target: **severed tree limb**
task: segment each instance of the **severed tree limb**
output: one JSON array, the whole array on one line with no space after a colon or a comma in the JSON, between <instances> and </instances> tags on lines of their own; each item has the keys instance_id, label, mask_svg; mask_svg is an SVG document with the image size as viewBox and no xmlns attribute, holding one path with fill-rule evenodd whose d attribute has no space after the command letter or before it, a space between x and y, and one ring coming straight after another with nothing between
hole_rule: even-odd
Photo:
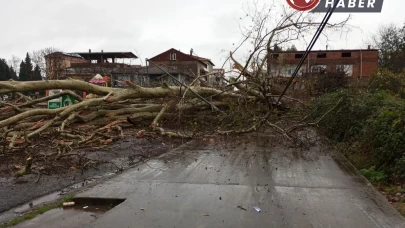
<instances>
[{"instance_id":1,"label":"severed tree limb","mask_svg":"<svg viewBox=\"0 0 405 228\"><path fill-rule=\"evenodd\" d=\"M124 133L122 127L118 125L112 127L117 130L118 130L120 134L120 138L123 138L124 137Z\"/></svg>"},{"instance_id":2,"label":"severed tree limb","mask_svg":"<svg viewBox=\"0 0 405 228\"><path fill-rule=\"evenodd\" d=\"M0 128L5 126L9 126L26 118L38 115L49 115L61 113L63 111L67 109L67 107L62 107L64 108L54 109L35 109L27 111L11 117L7 119L0 121Z\"/></svg>"},{"instance_id":3,"label":"severed tree limb","mask_svg":"<svg viewBox=\"0 0 405 228\"><path fill-rule=\"evenodd\" d=\"M158 122L169 107L171 105L167 104L166 104L156 116L151 125L153 130L157 129L155 128L158 127Z\"/></svg>"},{"instance_id":4,"label":"severed tree limb","mask_svg":"<svg viewBox=\"0 0 405 228\"><path fill-rule=\"evenodd\" d=\"M289 133L295 130L305 127L313 126L318 127L319 123L328 115L334 110L342 103L343 99L344 98L340 98L338 102L329 110L325 113L317 120L315 122L309 123L305 123L293 126L287 129L286 132Z\"/></svg>"},{"instance_id":5,"label":"severed tree limb","mask_svg":"<svg viewBox=\"0 0 405 228\"><path fill-rule=\"evenodd\" d=\"M246 84L244 83L237 83L236 79L235 78L231 78L230 81L237 89L244 91L251 95L256 97L263 98L263 95L258 91L252 88L248 88L250 87Z\"/></svg>"},{"instance_id":6,"label":"severed tree limb","mask_svg":"<svg viewBox=\"0 0 405 228\"><path fill-rule=\"evenodd\" d=\"M15 142L19 135L16 131L15 133L12 134L12 137L9 144L9 148L14 148L14 146Z\"/></svg>"},{"instance_id":7,"label":"severed tree limb","mask_svg":"<svg viewBox=\"0 0 405 228\"><path fill-rule=\"evenodd\" d=\"M273 128L274 130L275 128L275 131L281 134L287 138L288 140L292 142L293 140L287 133L286 131L277 125L275 124L273 124L268 121L266 121L266 125Z\"/></svg>"},{"instance_id":8,"label":"severed tree limb","mask_svg":"<svg viewBox=\"0 0 405 228\"><path fill-rule=\"evenodd\" d=\"M51 95L53 96L48 96L44 97L34 100L33 100L21 105L18 106L21 107L26 107L37 104L43 102L48 101L53 99L58 98L64 95L68 95L74 97L77 101L81 101L83 100L81 96L78 95L72 91L68 90L65 90L61 92L62 93Z\"/></svg>"},{"instance_id":9,"label":"severed tree limb","mask_svg":"<svg viewBox=\"0 0 405 228\"><path fill-rule=\"evenodd\" d=\"M15 175L15 177L20 177L24 175L29 174L31 172L31 168L33 160L32 156L31 158L30 156L26 161L26 163L24 167L18 171Z\"/></svg>"},{"instance_id":10,"label":"severed tree limb","mask_svg":"<svg viewBox=\"0 0 405 228\"><path fill-rule=\"evenodd\" d=\"M161 136L175 137L178 138L186 138L190 139L193 137L191 136L178 133L170 132L165 131L163 128L159 127L157 127L156 130Z\"/></svg>"},{"instance_id":11,"label":"severed tree limb","mask_svg":"<svg viewBox=\"0 0 405 228\"><path fill-rule=\"evenodd\" d=\"M91 93L100 94L107 94L118 89L113 88L98 86L93 84L78 80L71 79L69 80L59 80L37 81L29 81L25 82L19 81L14 81L0 82L0 94L9 93L16 93L20 96L24 97L28 101L32 100L25 96L19 92L40 91L54 89L64 89L82 91L87 91ZM10 89L10 85L15 87Z\"/></svg>"},{"instance_id":12,"label":"severed tree limb","mask_svg":"<svg viewBox=\"0 0 405 228\"><path fill-rule=\"evenodd\" d=\"M31 101L33 100L29 97L24 95L25 94L20 93L22 91L18 92L15 93L27 102ZM0 87L2 86L6 86L7 88L7 85L5 85L2 83L0 83ZM19 89L18 87L14 87L15 90L19 90ZM14 81L9 81L12 82Z\"/></svg>"},{"instance_id":13,"label":"severed tree limb","mask_svg":"<svg viewBox=\"0 0 405 228\"><path fill-rule=\"evenodd\" d=\"M298 99L294 98L284 95L282 99L286 99L289 100L294 101L306 107L309 107L309 105ZM278 95L267 95L267 97L274 97L278 98L280 96Z\"/></svg>"},{"instance_id":14,"label":"severed tree limb","mask_svg":"<svg viewBox=\"0 0 405 228\"><path fill-rule=\"evenodd\" d=\"M51 126L57 121L61 120L62 119L66 116L70 114L75 111L79 110L83 108L88 108L86 107L97 105L103 102L104 101L103 98L97 98L95 99L87 100L80 103L62 108L56 109L55 110L63 109L61 113L60 111L57 116L53 119L35 131L28 134L28 138L29 138L40 133L46 129Z\"/></svg>"},{"instance_id":15,"label":"severed tree limb","mask_svg":"<svg viewBox=\"0 0 405 228\"><path fill-rule=\"evenodd\" d=\"M15 110L16 111L20 113L23 111L18 107L15 105L4 102L0 102L0 104L4 106L8 106Z\"/></svg>"},{"instance_id":16,"label":"severed tree limb","mask_svg":"<svg viewBox=\"0 0 405 228\"><path fill-rule=\"evenodd\" d=\"M69 117L64 120L61 125L60 128L61 131L64 131L65 127L65 126L69 125L70 122L75 119L77 115L76 113L71 113L73 114L69 115Z\"/></svg>"}]
</instances>

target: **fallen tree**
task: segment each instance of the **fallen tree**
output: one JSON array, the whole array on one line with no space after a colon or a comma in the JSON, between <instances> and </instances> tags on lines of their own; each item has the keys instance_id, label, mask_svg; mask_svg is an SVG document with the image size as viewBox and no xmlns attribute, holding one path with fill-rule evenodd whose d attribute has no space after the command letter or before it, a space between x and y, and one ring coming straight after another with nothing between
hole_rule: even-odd
<instances>
[{"instance_id":1,"label":"fallen tree","mask_svg":"<svg viewBox=\"0 0 405 228\"><path fill-rule=\"evenodd\" d=\"M270 11L259 11L251 17L254 25L250 27L242 44L249 41L254 47L244 65L239 63L234 55L235 51L230 54L229 58L235 66L238 75L233 77L221 76L229 84L216 88L209 87L200 79L207 75L198 76L190 85L179 84L175 86L162 85L158 87L146 88L129 81L117 82L126 86L122 88L104 87L78 80L12 81L0 82L0 94L12 94L15 99L5 102L0 102L0 132L2 139L3 155L13 154L17 151L25 155L26 165L18 173L18 177L30 171L31 165L40 159L50 165L60 159L76 155L80 160L89 159L83 167L94 161L74 151L79 148L88 147L101 148L123 137L126 129L137 128L136 137L154 137L158 136L186 138L194 138L206 134L239 134L257 131L267 126L294 142L292 132L306 126L316 126L319 120L315 123L307 123L301 117L295 122L289 120L288 126L282 126L278 123L283 123L283 115L293 107L307 108L304 101L286 96L278 102L283 85L277 83L268 61L271 53L277 45L282 45L297 39L302 35L314 30L319 25L311 15L296 11L289 11L284 8L278 24L270 24ZM77 102L69 106L56 109L48 109L43 103L63 95L75 97ZM37 92L56 89L62 89L60 94L34 100L22 94L29 92ZM40 152L34 148L45 145L53 149L46 152ZM328 27L343 27L347 20L334 24L328 24ZM89 94L84 100L73 91L87 92ZM165 121L173 124L164 125Z\"/></svg>"}]
</instances>

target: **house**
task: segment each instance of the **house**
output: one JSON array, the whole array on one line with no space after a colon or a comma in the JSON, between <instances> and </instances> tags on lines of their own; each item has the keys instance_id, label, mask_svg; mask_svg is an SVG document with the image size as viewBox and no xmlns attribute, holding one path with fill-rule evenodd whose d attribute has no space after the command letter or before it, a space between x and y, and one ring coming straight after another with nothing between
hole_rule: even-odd
<instances>
[{"instance_id":1,"label":"house","mask_svg":"<svg viewBox=\"0 0 405 228\"><path fill-rule=\"evenodd\" d=\"M49 54L45 56L46 70L46 76L48 80L51 79L49 80L65 79L66 77L65 72L66 74L66 69L70 68L71 64L78 63L87 63L87 61L80 56L74 54L70 54L61 52L55 52Z\"/></svg>"},{"instance_id":2,"label":"house","mask_svg":"<svg viewBox=\"0 0 405 228\"><path fill-rule=\"evenodd\" d=\"M210 78L210 84L214 86L215 87L221 87L226 85L226 83L223 78L224 78L225 72L225 70L221 68L214 68L212 72L213 74Z\"/></svg>"},{"instance_id":3,"label":"house","mask_svg":"<svg viewBox=\"0 0 405 228\"><path fill-rule=\"evenodd\" d=\"M189 85L197 76L203 76L208 85L217 86L225 84L222 79L223 73L223 69L214 69L214 65L210 59L194 56L191 50L190 55L181 52L174 49L171 49L150 59L146 66L130 64L139 57L130 52L93 52L90 50L87 52L80 52L70 53L56 52L45 56L47 72L46 73L48 80L72 78L87 81L97 74L110 77L111 81L110 85L114 87L122 86L116 81L130 81L144 87L148 87L161 84L165 82L169 85L179 85L178 81ZM177 80L173 80L167 73L171 74Z\"/></svg>"},{"instance_id":4,"label":"house","mask_svg":"<svg viewBox=\"0 0 405 228\"><path fill-rule=\"evenodd\" d=\"M142 67L138 65L131 65L130 62L138 58L138 57L131 52L92 52L89 49L89 52L83 52L69 53L57 52L49 54L45 56L46 62L46 71L47 79L60 79L73 78L87 81L91 79L94 75L99 74L103 76L110 76L114 80L134 80L134 79L138 73L138 69Z\"/></svg>"},{"instance_id":5,"label":"house","mask_svg":"<svg viewBox=\"0 0 405 228\"><path fill-rule=\"evenodd\" d=\"M137 84L147 87L150 86L159 86L165 83L168 85L175 85L179 86L182 85L178 82L189 84L193 81L192 76L172 67L158 64L158 66L152 65L142 67L138 71L138 79ZM167 75L168 72L171 76ZM175 79L171 78L174 77Z\"/></svg>"},{"instance_id":6,"label":"house","mask_svg":"<svg viewBox=\"0 0 405 228\"><path fill-rule=\"evenodd\" d=\"M209 86L210 85L219 84L216 82L222 81L222 77L219 77L220 75L218 70L214 72L214 63L210 59L197 56L193 54L193 49L191 49L189 55L173 48L172 48L154 57L149 59L149 63L148 66L153 66L157 64L168 67L182 73L183 76L189 77L193 79L202 76Z\"/></svg>"},{"instance_id":7,"label":"house","mask_svg":"<svg viewBox=\"0 0 405 228\"><path fill-rule=\"evenodd\" d=\"M297 76L302 76L311 73L322 71L344 71L347 76L355 78L369 77L377 69L378 63L378 49L371 49L370 44L367 49L332 50L325 49L327 50L311 51L301 68ZM283 51L279 52L272 52L268 59L268 67L267 71L272 73L274 75L284 77L291 77L301 59L305 53L305 51Z\"/></svg>"}]
</instances>

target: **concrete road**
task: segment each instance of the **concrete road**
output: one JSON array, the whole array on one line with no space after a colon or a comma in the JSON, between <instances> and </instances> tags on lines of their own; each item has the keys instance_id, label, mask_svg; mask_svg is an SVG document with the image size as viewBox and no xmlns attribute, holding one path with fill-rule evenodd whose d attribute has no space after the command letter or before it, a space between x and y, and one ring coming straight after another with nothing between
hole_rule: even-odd
<instances>
[{"instance_id":1,"label":"concrete road","mask_svg":"<svg viewBox=\"0 0 405 228\"><path fill-rule=\"evenodd\" d=\"M253 136L248 138L219 138L203 141L194 141L148 162L117 177L81 193L76 197L105 198L118 198L126 200L105 214L85 216L79 212L72 216L71 210L64 213L60 211L47 213L21 225L19 227L110 227L122 228L135 227L139 228L172 227L178 228L229 227L235 228L288 227L340 228L345 227L362 228L405 227L405 220L352 166L339 154L318 146L307 149L295 148L280 145L276 137ZM259 212L254 209L255 205L262 210Z\"/></svg>"}]
</instances>

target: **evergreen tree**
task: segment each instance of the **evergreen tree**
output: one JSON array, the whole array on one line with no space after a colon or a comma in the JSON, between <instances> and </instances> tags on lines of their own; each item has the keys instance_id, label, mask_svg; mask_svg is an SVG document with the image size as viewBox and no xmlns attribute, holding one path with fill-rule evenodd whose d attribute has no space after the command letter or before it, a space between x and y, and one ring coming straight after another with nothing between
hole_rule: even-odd
<instances>
[{"instance_id":1,"label":"evergreen tree","mask_svg":"<svg viewBox=\"0 0 405 228\"><path fill-rule=\"evenodd\" d=\"M25 60L21 62L20 67L19 80L24 81L30 81L32 80L33 70L33 66L31 60L31 59L28 53L27 54Z\"/></svg>"},{"instance_id":2,"label":"evergreen tree","mask_svg":"<svg viewBox=\"0 0 405 228\"><path fill-rule=\"evenodd\" d=\"M7 64L5 59L0 59L0 81L6 81L10 79L11 78L10 69L8 65Z\"/></svg>"},{"instance_id":3,"label":"evergreen tree","mask_svg":"<svg viewBox=\"0 0 405 228\"><path fill-rule=\"evenodd\" d=\"M10 73L11 79L16 80L14 81L18 80L18 77L16 72L13 67L10 67Z\"/></svg>"},{"instance_id":4,"label":"evergreen tree","mask_svg":"<svg viewBox=\"0 0 405 228\"><path fill-rule=\"evenodd\" d=\"M292 43L291 47L287 48L286 52L287 51L293 52L297 51L297 49L295 45L293 44Z\"/></svg>"},{"instance_id":5,"label":"evergreen tree","mask_svg":"<svg viewBox=\"0 0 405 228\"><path fill-rule=\"evenodd\" d=\"M274 50L275 52L279 52L283 51L281 47L279 47L276 43L274 46Z\"/></svg>"},{"instance_id":6,"label":"evergreen tree","mask_svg":"<svg viewBox=\"0 0 405 228\"><path fill-rule=\"evenodd\" d=\"M42 80L41 71L38 65L36 65L33 72L32 79L33 81L38 80Z\"/></svg>"},{"instance_id":7,"label":"evergreen tree","mask_svg":"<svg viewBox=\"0 0 405 228\"><path fill-rule=\"evenodd\" d=\"M30 57L28 52L27 52L25 60L25 65L27 72L29 72L32 76L33 69L33 65Z\"/></svg>"},{"instance_id":8,"label":"evergreen tree","mask_svg":"<svg viewBox=\"0 0 405 228\"><path fill-rule=\"evenodd\" d=\"M31 81L32 79L32 73L33 75L32 66L33 68L30 56L27 51L27 54L24 61L21 61L20 68L20 73L19 77L20 81Z\"/></svg>"},{"instance_id":9,"label":"evergreen tree","mask_svg":"<svg viewBox=\"0 0 405 228\"><path fill-rule=\"evenodd\" d=\"M20 67L19 78L20 81L27 81L29 76L29 75L26 74L25 65L24 61L21 61Z\"/></svg>"},{"instance_id":10,"label":"evergreen tree","mask_svg":"<svg viewBox=\"0 0 405 228\"><path fill-rule=\"evenodd\" d=\"M373 38L374 44L379 51L379 63L380 67L389 69L394 72L401 72L405 67L405 26L400 28L393 24L389 24L381 27L378 32Z\"/></svg>"}]
</instances>

